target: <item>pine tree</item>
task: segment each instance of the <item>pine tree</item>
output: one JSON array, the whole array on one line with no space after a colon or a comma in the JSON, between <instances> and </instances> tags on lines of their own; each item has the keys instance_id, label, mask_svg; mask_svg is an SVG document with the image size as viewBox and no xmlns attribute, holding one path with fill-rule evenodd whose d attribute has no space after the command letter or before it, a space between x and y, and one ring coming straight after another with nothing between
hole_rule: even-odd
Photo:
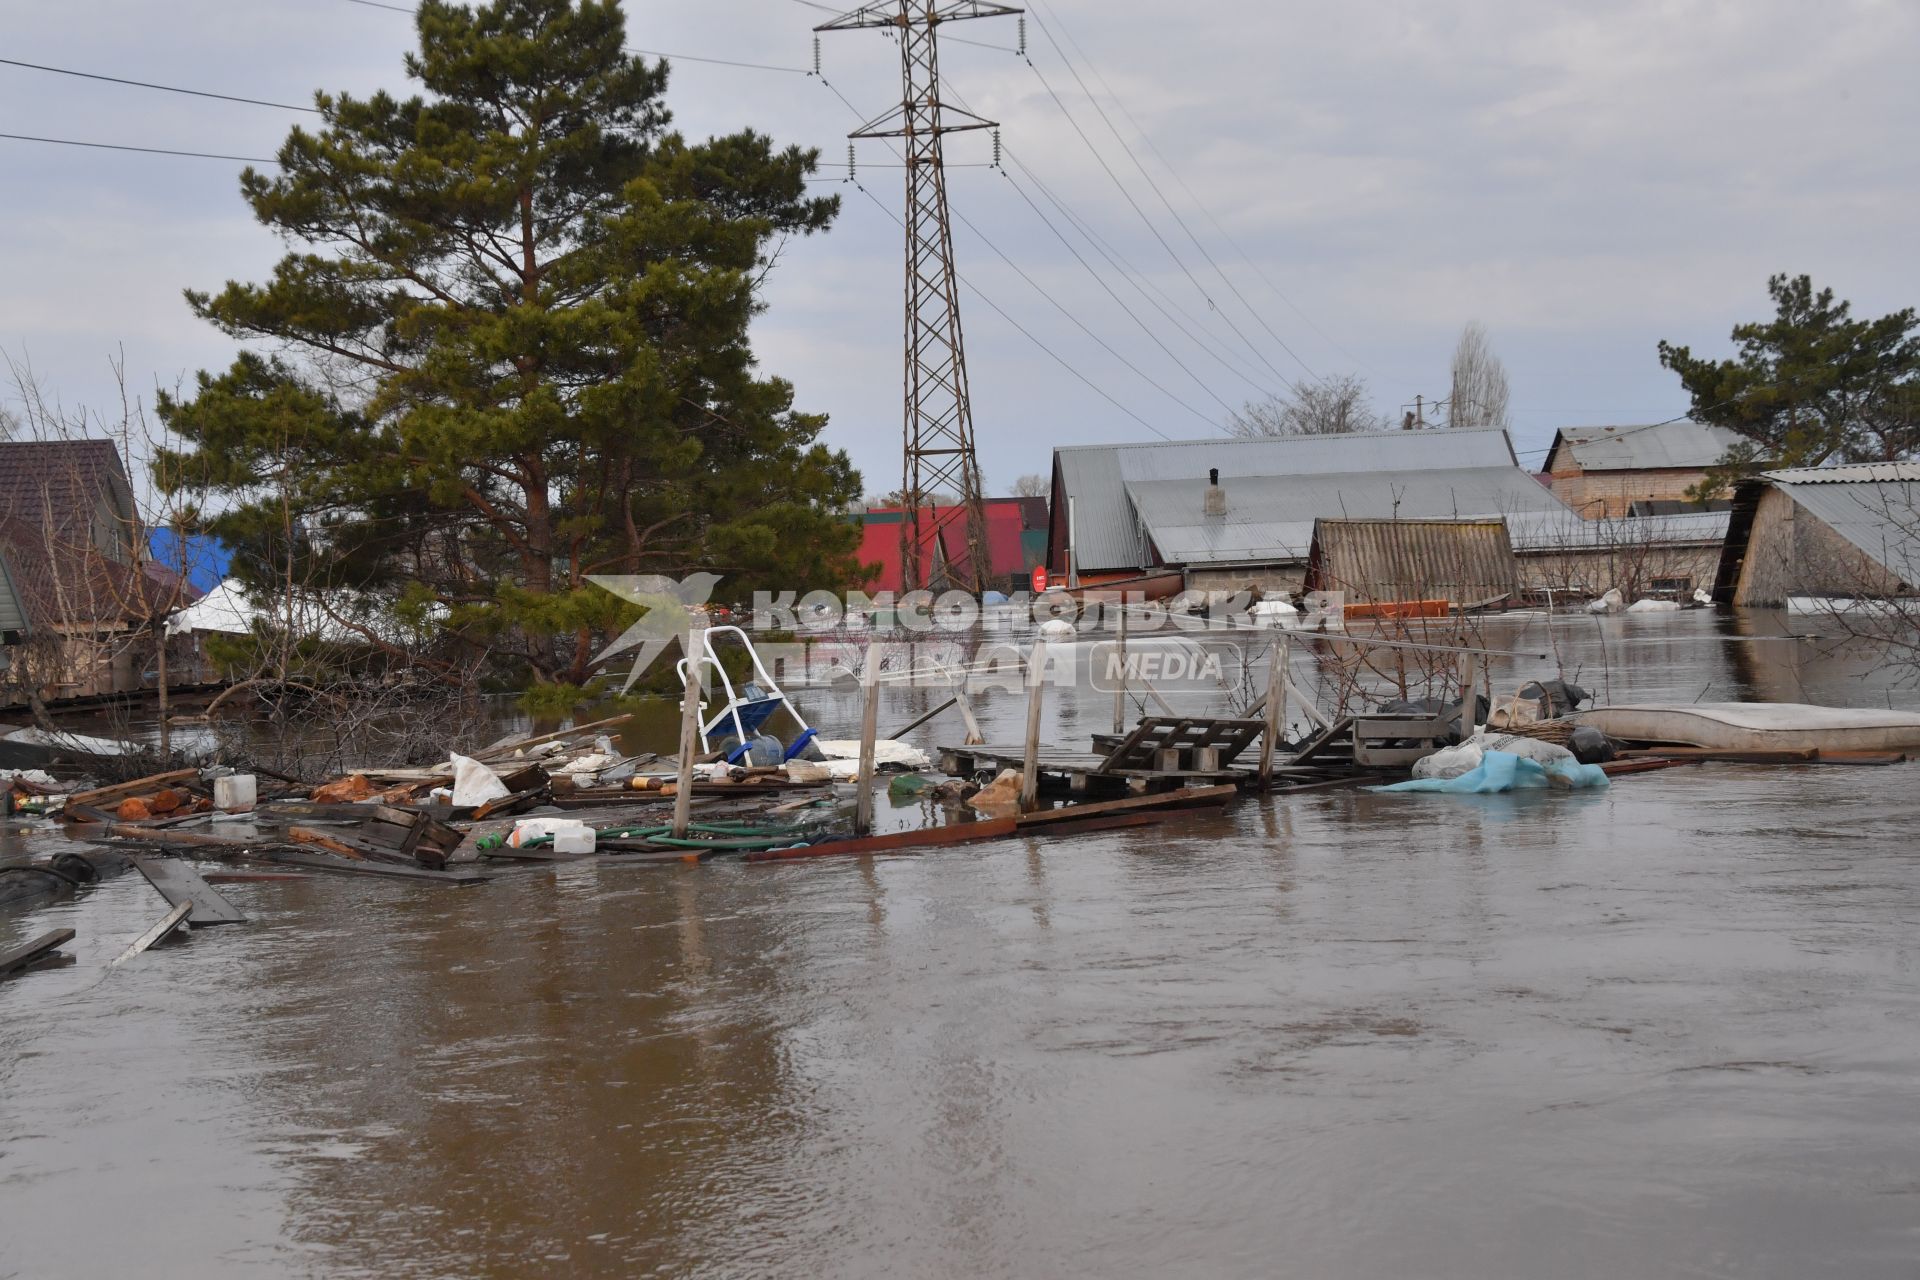
<instances>
[{"instance_id":1,"label":"pine tree","mask_svg":"<svg viewBox=\"0 0 1920 1280\"><path fill-rule=\"evenodd\" d=\"M186 295L195 313L250 345L224 374L201 373L191 398L163 400L164 419L188 446L162 472L196 477L222 499L208 527L237 549L240 567L259 582L297 579L443 620L452 643L514 662L521 677L563 695L588 680L598 639L624 622L620 601L585 582L590 574L713 572L733 597L758 586L839 586L853 578L857 532L833 513L860 492L846 455L815 443L826 418L797 410L789 383L759 374L747 336L763 279L785 238L825 230L839 203L805 194L817 155L749 131L692 143L669 127L666 64L627 54L619 0L498 0L473 8L423 0L406 72L423 91L408 98L316 95L324 127L291 131L273 177L248 169L241 188L257 219L292 246L267 281Z\"/></svg>"}]
</instances>

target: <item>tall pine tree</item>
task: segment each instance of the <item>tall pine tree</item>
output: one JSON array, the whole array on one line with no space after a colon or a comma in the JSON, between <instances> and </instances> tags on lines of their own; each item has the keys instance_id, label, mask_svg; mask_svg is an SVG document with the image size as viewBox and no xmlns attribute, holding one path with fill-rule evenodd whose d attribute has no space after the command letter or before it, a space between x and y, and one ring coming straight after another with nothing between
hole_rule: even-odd
<instances>
[{"instance_id":1,"label":"tall pine tree","mask_svg":"<svg viewBox=\"0 0 1920 1280\"><path fill-rule=\"evenodd\" d=\"M443 620L451 643L494 656L562 700L591 677L591 656L626 606L584 580L591 574L716 572L727 595L758 587L838 586L853 577L856 533L832 512L860 492L847 457L815 443L826 418L795 410L791 385L758 372L747 334L779 242L826 229L839 204L805 194L817 155L748 131L695 143L670 130L666 65L627 54L619 0L497 0L474 8L423 0L406 72L424 91L412 98L317 96L325 126L289 134L274 177L247 170L241 187L258 220L291 246L267 282L187 295L193 311L249 346L224 374L200 374L191 398L164 398L160 411L187 447L163 462L159 476L193 477L221 499L207 526L236 549L242 571L263 584L294 580Z\"/></svg>"}]
</instances>

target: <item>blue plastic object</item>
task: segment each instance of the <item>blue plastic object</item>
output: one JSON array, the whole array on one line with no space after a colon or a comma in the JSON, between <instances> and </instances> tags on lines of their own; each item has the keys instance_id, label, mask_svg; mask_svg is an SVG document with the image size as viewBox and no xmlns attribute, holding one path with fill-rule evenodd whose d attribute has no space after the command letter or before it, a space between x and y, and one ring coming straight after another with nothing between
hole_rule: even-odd
<instances>
[{"instance_id":1,"label":"blue plastic object","mask_svg":"<svg viewBox=\"0 0 1920 1280\"><path fill-rule=\"evenodd\" d=\"M1484 753L1482 763L1473 770L1452 779L1416 779L1371 789L1386 792L1427 792L1451 794L1488 794L1547 788L1551 778L1559 778L1575 789L1607 788L1611 782L1598 765L1587 765L1568 760L1545 766L1534 760L1506 752L1490 750Z\"/></svg>"},{"instance_id":2,"label":"blue plastic object","mask_svg":"<svg viewBox=\"0 0 1920 1280\"><path fill-rule=\"evenodd\" d=\"M798 735L788 746L782 759L782 763L798 758L817 735L817 731L812 728L808 728Z\"/></svg>"}]
</instances>

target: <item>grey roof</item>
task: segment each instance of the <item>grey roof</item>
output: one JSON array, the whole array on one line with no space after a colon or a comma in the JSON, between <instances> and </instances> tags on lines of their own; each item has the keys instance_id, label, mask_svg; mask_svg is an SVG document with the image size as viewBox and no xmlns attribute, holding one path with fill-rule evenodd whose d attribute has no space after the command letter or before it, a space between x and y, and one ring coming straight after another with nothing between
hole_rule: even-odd
<instances>
[{"instance_id":1,"label":"grey roof","mask_svg":"<svg viewBox=\"0 0 1920 1280\"><path fill-rule=\"evenodd\" d=\"M1771 472L1764 474L1800 506L1818 518L1907 585L1920 585L1920 463L1892 463Z\"/></svg>"},{"instance_id":2,"label":"grey roof","mask_svg":"<svg viewBox=\"0 0 1920 1280\"><path fill-rule=\"evenodd\" d=\"M1515 550L1521 554L1626 547L1716 545L1725 541L1732 513L1724 510L1665 515L1588 520L1571 513L1511 516L1507 521Z\"/></svg>"},{"instance_id":3,"label":"grey roof","mask_svg":"<svg viewBox=\"0 0 1920 1280\"><path fill-rule=\"evenodd\" d=\"M1585 471L1703 469L1717 464L1729 448L1744 438L1726 428L1686 421L1636 426L1602 426L1559 429L1545 465L1551 470L1562 447L1569 450L1576 464Z\"/></svg>"},{"instance_id":4,"label":"grey roof","mask_svg":"<svg viewBox=\"0 0 1920 1280\"><path fill-rule=\"evenodd\" d=\"M1167 564L1305 558L1318 516L1393 516L1393 491L1421 490L1407 516L1500 515L1504 509L1434 497L1466 487L1478 494L1489 481L1453 477L1453 472L1501 472L1501 488L1514 492L1514 509L1563 509L1561 503L1518 468L1506 432L1495 430L1429 430L1243 440L1224 438L1177 442L1064 447L1054 453L1066 496L1073 500L1073 538L1078 569L1091 572L1148 567L1155 560L1146 540L1149 532ZM1230 507L1224 523L1239 532L1214 536L1201 527L1200 496L1210 469L1219 469Z\"/></svg>"},{"instance_id":5,"label":"grey roof","mask_svg":"<svg viewBox=\"0 0 1920 1280\"><path fill-rule=\"evenodd\" d=\"M1311 546L1315 521L1320 518L1373 519L1495 518L1518 513L1558 514L1577 519L1555 496L1528 473L1509 465L1230 478L1221 477L1227 497L1226 515L1209 518L1201 513L1205 480L1152 480L1125 484L1124 491L1162 563L1176 565L1217 565L1306 560ZM1467 434L1435 431L1428 435Z\"/></svg>"},{"instance_id":6,"label":"grey roof","mask_svg":"<svg viewBox=\"0 0 1920 1280\"><path fill-rule=\"evenodd\" d=\"M1763 473L1763 478L1783 484L1799 485L1871 482L1892 482L1903 483L1920 482L1920 462L1895 462L1858 464L1829 467L1776 470Z\"/></svg>"}]
</instances>

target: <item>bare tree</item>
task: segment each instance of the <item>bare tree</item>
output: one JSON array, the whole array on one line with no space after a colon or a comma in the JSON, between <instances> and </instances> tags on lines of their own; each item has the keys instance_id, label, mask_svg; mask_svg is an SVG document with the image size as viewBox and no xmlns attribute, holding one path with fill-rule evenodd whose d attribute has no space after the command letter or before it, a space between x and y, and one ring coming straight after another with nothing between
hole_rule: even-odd
<instances>
[{"instance_id":1,"label":"bare tree","mask_svg":"<svg viewBox=\"0 0 1920 1280\"><path fill-rule=\"evenodd\" d=\"M1394 429L1394 422L1373 409L1364 378L1354 374L1331 375L1318 381L1295 386L1293 396L1274 395L1260 401L1250 401L1230 415L1227 426L1231 434L1243 438L1260 438L1340 434Z\"/></svg>"},{"instance_id":2,"label":"bare tree","mask_svg":"<svg viewBox=\"0 0 1920 1280\"><path fill-rule=\"evenodd\" d=\"M1490 428L1505 429L1510 426L1510 391L1505 367L1493 350L1487 330L1476 320L1463 329L1452 360L1452 381L1448 406L1449 426L1457 428Z\"/></svg>"},{"instance_id":3,"label":"bare tree","mask_svg":"<svg viewBox=\"0 0 1920 1280\"><path fill-rule=\"evenodd\" d=\"M1049 496L1051 492L1051 483L1047 476L1035 473L1020 476L1014 482L1010 491L1010 496L1028 498Z\"/></svg>"}]
</instances>

